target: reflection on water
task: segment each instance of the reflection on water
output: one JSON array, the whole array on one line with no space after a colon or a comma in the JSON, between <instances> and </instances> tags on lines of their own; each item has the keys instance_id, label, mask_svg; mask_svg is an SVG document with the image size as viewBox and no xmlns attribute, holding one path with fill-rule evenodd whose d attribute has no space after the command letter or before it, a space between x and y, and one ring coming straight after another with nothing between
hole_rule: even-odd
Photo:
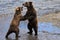
<instances>
[{"instance_id":1,"label":"reflection on water","mask_svg":"<svg viewBox=\"0 0 60 40\"><path fill-rule=\"evenodd\" d=\"M55 26L52 26L54 25L50 22L42 22L40 23L39 21L38 25L39 29L37 30L41 31L45 31L53 33L60 33L60 28L59 28Z\"/></svg>"},{"instance_id":2,"label":"reflection on water","mask_svg":"<svg viewBox=\"0 0 60 40\"><path fill-rule=\"evenodd\" d=\"M54 25L50 22L38 22L38 31L44 31L54 33L60 33L60 28L59 28L55 26L52 26ZM23 23L25 22L21 22L21 25L20 26L22 29L25 28L27 29L27 22Z\"/></svg>"}]
</instances>

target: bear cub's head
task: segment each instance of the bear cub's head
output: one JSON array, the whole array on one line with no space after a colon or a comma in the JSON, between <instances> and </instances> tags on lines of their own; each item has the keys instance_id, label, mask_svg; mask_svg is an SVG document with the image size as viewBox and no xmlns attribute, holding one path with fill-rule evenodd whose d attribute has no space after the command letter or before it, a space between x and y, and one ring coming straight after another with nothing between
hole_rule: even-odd
<instances>
[{"instance_id":1,"label":"bear cub's head","mask_svg":"<svg viewBox=\"0 0 60 40\"><path fill-rule=\"evenodd\" d=\"M17 10L15 12L16 14L20 14L21 12L22 10L23 12L23 7L18 7L14 10Z\"/></svg>"},{"instance_id":2,"label":"bear cub's head","mask_svg":"<svg viewBox=\"0 0 60 40\"><path fill-rule=\"evenodd\" d=\"M27 7L31 7L32 6L32 2L26 2L22 4L24 5L23 6Z\"/></svg>"}]
</instances>

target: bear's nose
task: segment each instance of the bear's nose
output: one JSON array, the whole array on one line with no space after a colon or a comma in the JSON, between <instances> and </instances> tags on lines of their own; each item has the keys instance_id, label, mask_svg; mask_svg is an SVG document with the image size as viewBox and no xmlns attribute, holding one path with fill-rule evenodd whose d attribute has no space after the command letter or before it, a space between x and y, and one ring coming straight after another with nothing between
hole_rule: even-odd
<instances>
[{"instance_id":1,"label":"bear's nose","mask_svg":"<svg viewBox=\"0 0 60 40\"><path fill-rule=\"evenodd\" d=\"M23 5L24 5L24 4L23 3Z\"/></svg>"}]
</instances>

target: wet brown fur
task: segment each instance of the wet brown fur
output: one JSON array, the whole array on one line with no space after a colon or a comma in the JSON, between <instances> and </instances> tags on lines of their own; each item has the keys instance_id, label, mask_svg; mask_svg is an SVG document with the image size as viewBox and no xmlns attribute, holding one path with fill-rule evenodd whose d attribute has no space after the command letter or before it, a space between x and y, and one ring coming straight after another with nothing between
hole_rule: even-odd
<instances>
[{"instance_id":1,"label":"wet brown fur","mask_svg":"<svg viewBox=\"0 0 60 40\"><path fill-rule=\"evenodd\" d=\"M22 15L21 16L22 7L17 7L13 18L11 22L10 27L6 35L6 38L8 38L8 35L12 33L15 33L17 39L19 32L19 28L18 28L20 21L20 19Z\"/></svg>"},{"instance_id":2,"label":"wet brown fur","mask_svg":"<svg viewBox=\"0 0 60 40\"><path fill-rule=\"evenodd\" d=\"M28 26L27 24L29 31L29 32L27 33L32 34L33 30L31 29L33 28L36 36L38 31L37 20L37 16L36 11L33 6L32 3L33 2L27 2L23 3L23 6L27 8L26 16L25 14L23 20L26 20L27 18L28 22Z\"/></svg>"}]
</instances>

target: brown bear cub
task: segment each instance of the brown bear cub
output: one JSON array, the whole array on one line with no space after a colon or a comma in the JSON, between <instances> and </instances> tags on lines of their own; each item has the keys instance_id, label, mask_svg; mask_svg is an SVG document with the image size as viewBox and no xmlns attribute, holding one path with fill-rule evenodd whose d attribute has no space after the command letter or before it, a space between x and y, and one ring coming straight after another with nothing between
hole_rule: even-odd
<instances>
[{"instance_id":1,"label":"brown bear cub","mask_svg":"<svg viewBox=\"0 0 60 40\"><path fill-rule=\"evenodd\" d=\"M16 35L16 39L18 36L19 32L19 28L18 28L20 21L21 16L22 17L21 11L24 9L21 7L17 7L15 12L14 16L10 25L10 27L6 35L6 38L8 38L8 35L12 33L15 33Z\"/></svg>"},{"instance_id":2,"label":"brown bear cub","mask_svg":"<svg viewBox=\"0 0 60 40\"><path fill-rule=\"evenodd\" d=\"M37 35L38 29L38 25L36 24L38 24L37 20L37 16L36 11L33 6L32 2L27 2L23 3L23 6L27 7L27 11L25 16L24 14L24 18L21 19L26 20L27 19L29 23L28 24L28 28L29 30L28 34L32 35L33 30L31 29L34 29L35 35Z\"/></svg>"}]
</instances>

